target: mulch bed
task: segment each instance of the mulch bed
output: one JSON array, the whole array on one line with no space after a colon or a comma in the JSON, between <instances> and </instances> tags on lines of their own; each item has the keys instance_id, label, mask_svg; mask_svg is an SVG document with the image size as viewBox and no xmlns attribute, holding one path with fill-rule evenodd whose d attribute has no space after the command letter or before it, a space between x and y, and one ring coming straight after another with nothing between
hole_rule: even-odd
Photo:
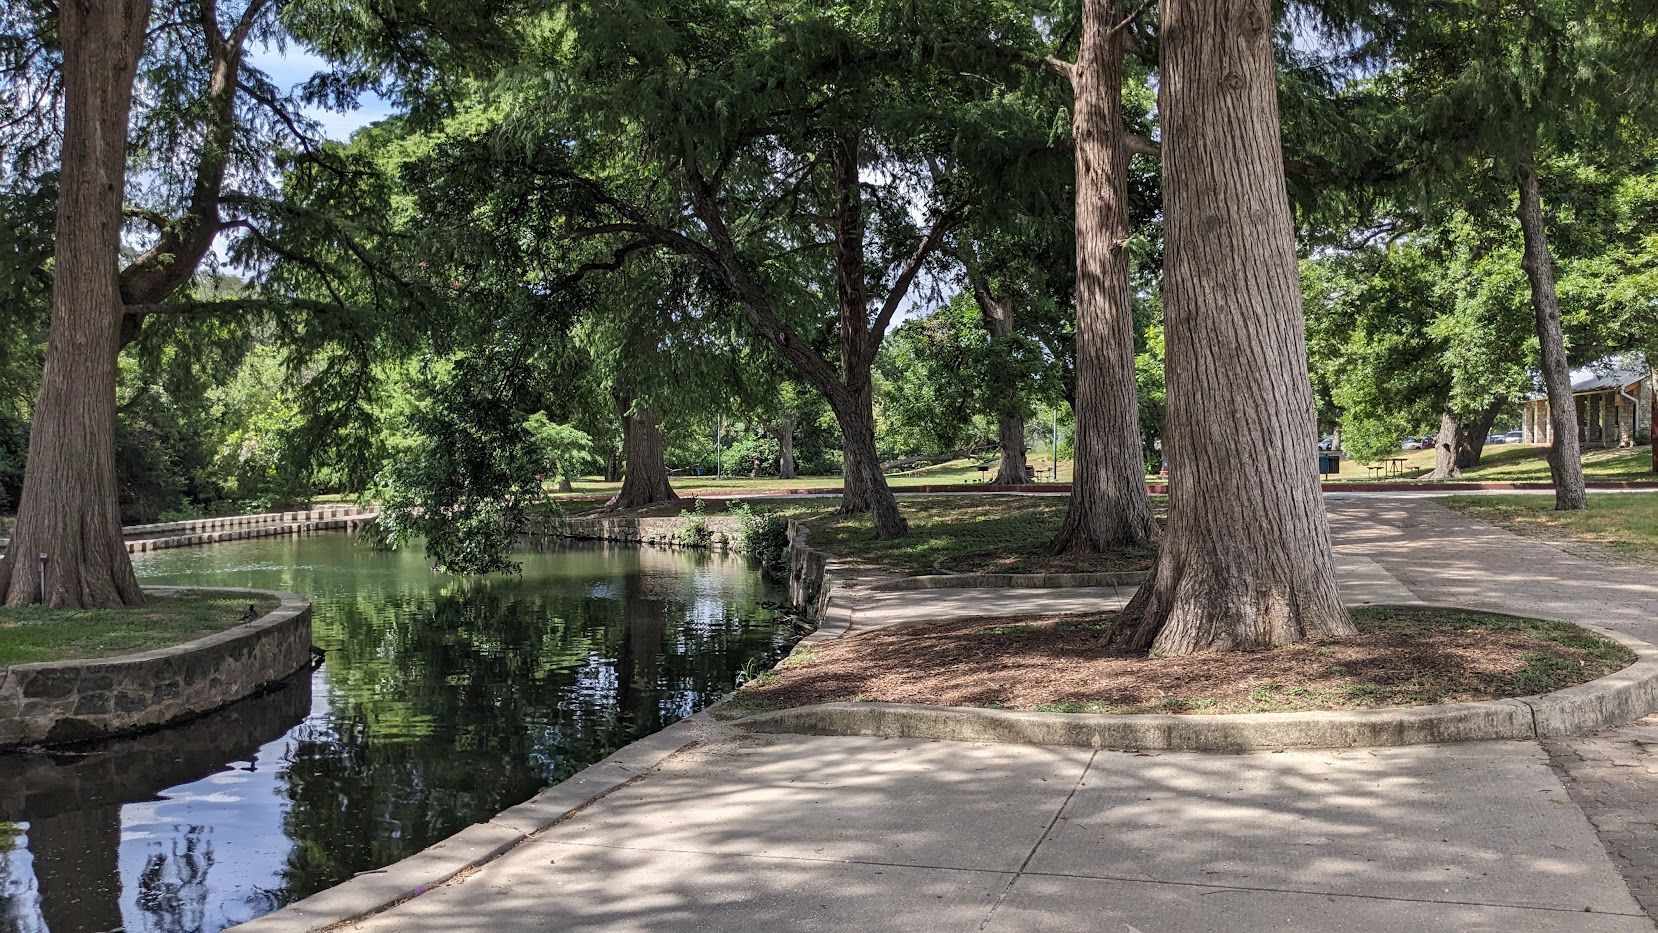
<instances>
[{"instance_id":1,"label":"mulch bed","mask_svg":"<svg viewBox=\"0 0 1658 933\"><path fill-rule=\"evenodd\" d=\"M1103 645L1113 614L1025 619L979 619L878 630L800 649L775 671L745 686L738 700L749 708L773 708L842 700L856 700L1070 712L1131 713L1231 713L1408 706L1521 696L1551 691L1600 677L1633 663L1634 655L1619 644L1569 624L1474 612L1394 607L1369 607L1353 611L1360 636L1261 651L1214 653L1157 660L1128 654Z\"/></svg>"}]
</instances>

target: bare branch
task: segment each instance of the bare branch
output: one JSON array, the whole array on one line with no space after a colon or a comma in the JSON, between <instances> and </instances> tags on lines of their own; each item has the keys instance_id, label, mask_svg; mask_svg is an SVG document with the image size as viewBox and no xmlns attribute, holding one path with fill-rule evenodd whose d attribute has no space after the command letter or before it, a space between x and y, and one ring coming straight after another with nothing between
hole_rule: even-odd
<instances>
[{"instance_id":1,"label":"bare branch","mask_svg":"<svg viewBox=\"0 0 1658 933\"><path fill-rule=\"evenodd\" d=\"M1152 158L1161 159L1161 148L1159 142L1137 133L1124 133L1125 142L1131 154L1148 156Z\"/></svg>"}]
</instances>

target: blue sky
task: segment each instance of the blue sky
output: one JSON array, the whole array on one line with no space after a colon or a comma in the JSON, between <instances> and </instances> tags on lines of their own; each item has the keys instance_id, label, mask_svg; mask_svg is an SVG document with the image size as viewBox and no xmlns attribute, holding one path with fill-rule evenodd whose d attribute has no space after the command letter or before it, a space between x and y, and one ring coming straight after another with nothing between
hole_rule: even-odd
<instances>
[{"instance_id":1,"label":"blue sky","mask_svg":"<svg viewBox=\"0 0 1658 933\"><path fill-rule=\"evenodd\" d=\"M289 90L305 82L314 74L325 69L324 60L291 43L286 50L280 51L273 47L252 49L248 60L251 64L267 73L278 86ZM374 95L368 95L361 100L358 109L341 113L310 107L307 112L320 123L330 138L345 140L357 129L383 118L391 113L391 108L385 101Z\"/></svg>"}]
</instances>

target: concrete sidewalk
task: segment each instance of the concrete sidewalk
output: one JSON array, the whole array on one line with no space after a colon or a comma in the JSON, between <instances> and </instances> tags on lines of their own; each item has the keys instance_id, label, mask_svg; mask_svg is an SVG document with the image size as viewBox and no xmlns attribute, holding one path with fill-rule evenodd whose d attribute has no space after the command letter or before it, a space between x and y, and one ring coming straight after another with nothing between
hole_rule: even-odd
<instances>
[{"instance_id":1,"label":"concrete sidewalk","mask_svg":"<svg viewBox=\"0 0 1658 933\"><path fill-rule=\"evenodd\" d=\"M1549 931L1654 930L1635 897L1653 890L1651 813L1658 813L1658 769L1644 764L1641 737L1658 743L1658 722L1552 743L1499 742L1340 751L1211 755L739 733L699 719L698 742L485 866L350 928L360 930L963 930L1028 931L1454 930ZM1331 502L1344 594L1353 603L1417 597L1569 618L1586 613L1644 639L1658 637L1658 572L1594 564L1457 516L1421 499ZM944 616L1072 611L1126 598L1126 592L952 590L881 594L855 611L854 632L914 618L932 598Z\"/></svg>"},{"instance_id":2,"label":"concrete sidewalk","mask_svg":"<svg viewBox=\"0 0 1658 933\"><path fill-rule=\"evenodd\" d=\"M1248 755L1159 754L869 739L708 734L702 744L480 870L355 927L360 930L1143 930L1376 930L1632 931L1653 929L1535 744L1519 743Z\"/></svg>"}]
</instances>

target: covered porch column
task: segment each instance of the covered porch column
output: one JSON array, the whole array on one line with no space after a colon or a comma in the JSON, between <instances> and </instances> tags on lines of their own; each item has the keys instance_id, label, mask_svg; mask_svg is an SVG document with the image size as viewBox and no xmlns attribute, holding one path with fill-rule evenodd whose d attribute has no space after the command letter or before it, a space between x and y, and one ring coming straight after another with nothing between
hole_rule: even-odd
<instances>
[{"instance_id":1,"label":"covered porch column","mask_svg":"<svg viewBox=\"0 0 1658 933\"><path fill-rule=\"evenodd\" d=\"M1636 422L1636 407L1633 402L1619 394L1616 400L1616 443L1619 448L1630 448L1634 446Z\"/></svg>"},{"instance_id":2,"label":"covered porch column","mask_svg":"<svg viewBox=\"0 0 1658 933\"><path fill-rule=\"evenodd\" d=\"M1536 443L1535 437L1536 429L1536 407L1534 403L1528 400L1523 406L1522 415L1522 442L1526 444Z\"/></svg>"},{"instance_id":3,"label":"covered porch column","mask_svg":"<svg viewBox=\"0 0 1658 933\"><path fill-rule=\"evenodd\" d=\"M1574 403L1577 409L1577 422L1580 444L1587 443L1591 437L1590 416L1590 396L1574 396Z\"/></svg>"}]
</instances>

